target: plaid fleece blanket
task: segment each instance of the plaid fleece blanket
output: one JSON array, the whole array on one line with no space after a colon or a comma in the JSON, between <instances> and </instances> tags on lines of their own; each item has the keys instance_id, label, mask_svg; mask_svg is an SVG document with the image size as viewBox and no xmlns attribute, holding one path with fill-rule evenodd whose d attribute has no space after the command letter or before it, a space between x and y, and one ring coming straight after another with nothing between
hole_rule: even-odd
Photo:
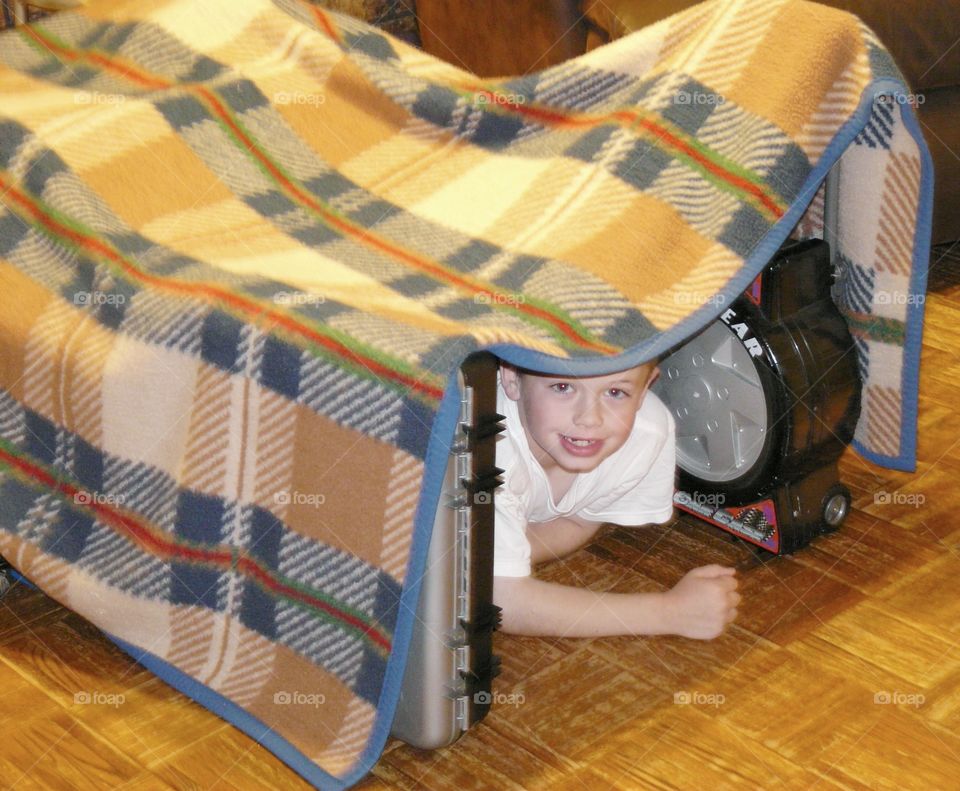
<instances>
[{"instance_id":1,"label":"plaid fleece blanket","mask_svg":"<svg viewBox=\"0 0 960 791\"><path fill-rule=\"evenodd\" d=\"M250 733L317 786L340 787L358 780L380 755L395 709L432 522L457 412L454 371L467 353L484 347L521 366L599 375L653 358L704 326L755 277L786 236L823 234L822 181L831 167L839 169L838 278L834 296L850 324L865 385L856 447L873 461L908 469L914 462L917 380L932 185L930 161L911 108L912 98L885 50L854 17L797 0L714 0L554 68L516 78L484 80L435 59L361 23L293 0L164 0L160 2L99 2L1 35L0 52L0 553L52 596L97 624L158 674Z\"/></svg>"}]
</instances>

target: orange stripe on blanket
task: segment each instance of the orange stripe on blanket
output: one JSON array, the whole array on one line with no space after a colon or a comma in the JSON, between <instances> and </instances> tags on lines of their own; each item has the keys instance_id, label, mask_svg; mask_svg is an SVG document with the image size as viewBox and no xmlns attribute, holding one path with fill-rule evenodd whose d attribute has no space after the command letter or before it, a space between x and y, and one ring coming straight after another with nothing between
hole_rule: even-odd
<instances>
[{"instance_id":1,"label":"orange stripe on blanket","mask_svg":"<svg viewBox=\"0 0 960 791\"><path fill-rule=\"evenodd\" d=\"M223 303L247 316L248 320L263 322L264 317L269 319L268 326L272 329L278 326L295 336L321 347L347 361L364 368L377 375L401 384L437 402L443 397L443 386L430 384L421 378L388 367L368 355L360 354L332 337L326 336L276 309L212 284L184 282L152 275L139 269L112 247L98 238L78 232L52 217L6 179L0 176L0 186L30 217L56 236L70 240L73 244L106 260L118 267L128 276L141 283L146 283L164 290Z\"/></svg>"},{"instance_id":2,"label":"orange stripe on blanket","mask_svg":"<svg viewBox=\"0 0 960 791\"><path fill-rule=\"evenodd\" d=\"M337 214L284 173L235 119L230 111L213 92L201 85L171 83L164 81L162 87L175 87L197 94L239 142L244 153L253 156L257 162L286 193L319 216L328 225L348 237L474 296L481 295L489 299L489 304L503 310L523 314L543 324L583 349L608 354L617 353L620 349L604 342L591 339L587 333L574 326L571 321L529 301L512 299L513 294L501 292L489 284L462 275L434 260L402 246ZM70 50L50 37L50 46L63 53L69 52L72 58L84 58L114 72L119 76L136 81L151 79L147 73L113 61L102 53ZM43 44L47 41L31 28L31 35Z\"/></svg>"},{"instance_id":3,"label":"orange stripe on blanket","mask_svg":"<svg viewBox=\"0 0 960 791\"><path fill-rule=\"evenodd\" d=\"M171 539L164 531L154 529L118 508L89 496L89 493L67 481L57 478L42 467L16 455L0 445L0 462L15 470L30 482L44 486L71 501L73 505L94 513L102 522L123 535L149 553L166 561L179 560L236 569L276 595L325 613L353 630L359 631L386 655L391 650L390 636L373 624L364 623L361 618L303 589L297 584L289 584L278 579L248 555L238 556L232 547L205 547Z\"/></svg>"},{"instance_id":4,"label":"orange stripe on blanket","mask_svg":"<svg viewBox=\"0 0 960 791\"><path fill-rule=\"evenodd\" d=\"M665 122L657 122L646 114L632 110L622 110L606 114L565 113L545 107L511 101L480 85L466 84L461 87L485 98L490 105L503 111L532 119L542 123L560 127L589 128L614 123L625 128L639 128L648 133L654 141L688 158L716 179L745 194L757 202L770 217L777 219L783 216L785 208L762 184L759 178L753 180L735 172L733 168L725 165L711 152L693 138L686 138L678 131L673 133Z\"/></svg>"}]
</instances>

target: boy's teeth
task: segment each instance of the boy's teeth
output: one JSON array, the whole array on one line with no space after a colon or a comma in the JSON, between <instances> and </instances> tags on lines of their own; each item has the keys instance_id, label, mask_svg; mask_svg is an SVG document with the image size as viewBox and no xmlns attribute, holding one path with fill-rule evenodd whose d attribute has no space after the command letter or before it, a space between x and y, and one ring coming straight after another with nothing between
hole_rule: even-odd
<instances>
[{"instance_id":1,"label":"boy's teeth","mask_svg":"<svg viewBox=\"0 0 960 791\"><path fill-rule=\"evenodd\" d=\"M576 445L581 446L586 446L592 444L595 440L583 439L577 439L570 437L566 437L570 442Z\"/></svg>"}]
</instances>

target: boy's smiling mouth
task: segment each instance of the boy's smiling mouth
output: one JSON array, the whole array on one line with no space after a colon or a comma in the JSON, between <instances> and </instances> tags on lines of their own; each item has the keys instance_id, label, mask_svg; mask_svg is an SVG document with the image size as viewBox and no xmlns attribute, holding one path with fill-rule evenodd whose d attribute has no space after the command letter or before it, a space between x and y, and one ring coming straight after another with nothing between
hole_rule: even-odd
<instances>
[{"instance_id":1,"label":"boy's smiling mouth","mask_svg":"<svg viewBox=\"0 0 960 791\"><path fill-rule=\"evenodd\" d=\"M577 456L591 456L600 451L603 443L602 439L579 438L561 434L560 437L562 446L567 452Z\"/></svg>"}]
</instances>

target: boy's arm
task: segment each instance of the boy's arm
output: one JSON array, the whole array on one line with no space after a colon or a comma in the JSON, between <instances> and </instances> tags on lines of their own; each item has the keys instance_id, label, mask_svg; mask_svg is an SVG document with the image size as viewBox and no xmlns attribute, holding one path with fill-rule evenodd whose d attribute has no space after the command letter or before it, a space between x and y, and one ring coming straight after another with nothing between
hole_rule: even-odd
<instances>
[{"instance_id":1,"label":"boy's arm","mask_svg":"<svg viewBox=\"0 0 960 791\"><path fill-rule=\"evenodd\" d=\"M588 637L631 634L662 634L662 594L627 594L603 593L547 582L530 576L524 577L494 577L494 603L502 609L502 630L507 633L529 635L571 637Z\"/></svg>"},{"instance_id":2,"label":"boy's arm","mask_svg":"<svg viewBox=\"0 0 960 791\"><path fill-rule=\"evenodd\" d=\"M740 597L736 590L735 569L710 564L690 571L669 592L624 594L598 592L551 583L531 577L494 577L494 603L502 609L503 632L526 635L573 637L594 637L598 636L675 634L700 639L710 639L719 635L736 616Z\"/></svg>"},{"instance_id":3,"label":"boy's arm","mask_svg":"<svg viewBox=\"0 0 960 791\"><path fill-rule=\"evenodd\" d=\"M531 547L531 563L535 564L553 560L566 556L586 544L603 524L599 522L590 522L576 516L556 518L548 522L527 524L526 535Z\"/></svg>"}]
</instances>

